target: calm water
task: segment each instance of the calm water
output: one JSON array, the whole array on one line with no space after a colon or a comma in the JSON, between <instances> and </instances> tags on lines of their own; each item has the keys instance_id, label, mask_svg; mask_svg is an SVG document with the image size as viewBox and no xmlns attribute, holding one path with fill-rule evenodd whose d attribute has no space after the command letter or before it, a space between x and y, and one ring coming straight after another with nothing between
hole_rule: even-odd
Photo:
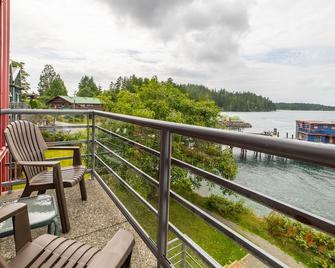
<instances>
[{"instance_id":1,"label":"calm water","mask_svg":"<svg viewBox=\"0 0 335 268\"><path fill-rule=\"evenodd\" d=\"M240 159L239 150L235 150L234 154L239 166L239 170L235 182L293 205L329 219L335 221L335 170L314 165L280 158L269 159L267 156L263 155L261 159L255 158L250 151L246 159ZM275 111L277 112L241 113L227 113L230 114L237 114L242 119L252 124L253 128L245 130L245 132L261 132L275 128L280 132L281 136L286 136L286 131L290 135L295 133L295 119L324 120L331 120L335 121L335 112L311 111ZM246 200L246 204L254 208L260 214L267 214L269 210L255 203ZM219 187L209 188L205 183L199 192L205 195L212 193L220 193Z\"/></svg>"}]
</instances>

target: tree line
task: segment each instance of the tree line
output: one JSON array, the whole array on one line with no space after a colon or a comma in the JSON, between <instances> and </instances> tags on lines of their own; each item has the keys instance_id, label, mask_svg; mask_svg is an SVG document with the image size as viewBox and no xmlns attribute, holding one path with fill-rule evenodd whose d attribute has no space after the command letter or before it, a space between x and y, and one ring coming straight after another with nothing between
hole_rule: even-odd
<instances>
[{"instance_id":1,"label":"tree line","mask_svg":"<svg viewBox=\"0 0 335 268\"><path fill-rule=\"evenodd\" d=\"M197 99L210 99L214 100L217 105L224 111L239 111L243 112L262 111L272 111L276 110L276 106L270 99L254 93L250 92L230 92L225 89L216 90L212 90L202 85L188 84L180 85L181 89L188 93L192 98Z\"/></svg>"},{"instance_id":2,"label":"tree line","mask_svg":"<svg viewBox=\"0 0 335 268\"><path fill-rule=\"evenodd\" d=\"M186 93L194 100L212 100L224 111L256 112L261 111L290 110L310 110L331 111L335 111L335 106L328 106L319 104L303 103L286 103L282 102L276 103L272 102L269 98L250 92L228 91L226 89L214 90L202 85L192 84L177 84L173 82L172 78L168 78L167 82L171 83L177 88ZM59 73L57 73L52 65L46 64L41 73L38 85L38 90L39 96L37 100L31 100L30 105L34 108L45 106L47 101L59 95L68 96L68 91L66 86ZM114 97L120 90L126 90L130 92L134 92L144 84L148 82L150 78L143 78L132 75L128 77L120 77L110 82L109 88L105 91L113 92ZM104 91L95 82L93 76L89 76L85 74L80 80L78 84L78 88L75 92L75 95L81 97L97 97L102 95ZM27 80L29 75L25 69L25 63L12 60L11 63L13 67L19 67L21 70L21 82L24 94L23 99L31 87ZM154 79L158 79L155 75Z\"/></svg>"},{"instance_id":3,"label":"tree line","mask_svg":"<svg viewBox=\"0 0 335 268\"><path fill-rule=\"evenodd\" d=\"M279 102L281 103L276 103L276 109L279 110L296 110L309 111L307 110L314 111L335 111L335 106L328 106L319 104L305 103L287 103Z\"/></svg>"}]
</instances>

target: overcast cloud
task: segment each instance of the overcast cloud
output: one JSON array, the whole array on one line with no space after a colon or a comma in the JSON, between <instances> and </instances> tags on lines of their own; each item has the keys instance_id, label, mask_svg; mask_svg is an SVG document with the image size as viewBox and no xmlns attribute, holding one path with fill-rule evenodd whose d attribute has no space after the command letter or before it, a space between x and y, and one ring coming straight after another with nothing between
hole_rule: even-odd
<instances>
[{"instance_id":1,"label":"overcast cloud","mask_svg":"<svg viewBox=\"0 0 335 268\"><path fill-rule=\"evenodd\" d=\"M46 63L52 64L62 77L70 93L76 90L80 77L84 74L93 75L97 83L106 89L111 80L121 75L156 76L162 79L171 77L178 83L200 83L213 88L226 88L232 90L247 90L267 96L276 101L294 101L315 102L334 105L335 93L335 1L331 0L275 0L271 1L265 0L210 0L70 0L45 1L41 0L13 0L12 2L11 58L26 62L27 71L31 74L30 81L35 92L41 70Z\"/></svg>"}]
</instances>

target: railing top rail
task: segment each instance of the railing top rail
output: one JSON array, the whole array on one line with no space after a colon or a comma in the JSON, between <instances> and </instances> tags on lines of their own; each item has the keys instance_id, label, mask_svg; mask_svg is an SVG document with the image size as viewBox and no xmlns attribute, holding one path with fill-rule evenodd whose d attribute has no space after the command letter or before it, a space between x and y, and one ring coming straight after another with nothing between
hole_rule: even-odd
<instances>
[{"instance_id":1,"label":"railing top rail","mask_svg":"<svg viewBox=\"0 0 335 268\"><path fill-rule=\"evenodd\" d=\"M103 117L156 129L164 130L183 135L232 146L279 156L299 160L310 162L329 167L335 168L335 146L331 145L286 139L274 138L264 136L235 132L219 129L197 126L164 121L137 117L133 116L112 113L93 110L77 110L73 109L67 110L37 109L2 109L0 114L93 114L98 115Z\"/></svg>"},{"instance_id":2,"label":"railing top rail","mask_svg":"<svg viewBox=\"0 0 335 268\"><path fill-rule=\"evenodd\" d=\"M47 114L91 114L95 111L93 110L89 110L69 109L59 109L61 110L53 109L1 109L0 112L0 114L42 114L40 115Z\"/></svg>"},{"instance_id":3,"label":"railing top rail","mask_svg":"<svg viewBox=\"0 0 335 268\"><path fill-rule=\"evenodd\" d=\"M183 124L143 118L99 111L95 111L95 114L112 119L140 125L152 128L169 130L170 132L201 139L218 143L251 150L294 159L301 160L335 168L335 146L324 144L307 142L295 140L275 138L245 133L241 133L220 129L205 127Z\"/></svg>"}]
</instances>

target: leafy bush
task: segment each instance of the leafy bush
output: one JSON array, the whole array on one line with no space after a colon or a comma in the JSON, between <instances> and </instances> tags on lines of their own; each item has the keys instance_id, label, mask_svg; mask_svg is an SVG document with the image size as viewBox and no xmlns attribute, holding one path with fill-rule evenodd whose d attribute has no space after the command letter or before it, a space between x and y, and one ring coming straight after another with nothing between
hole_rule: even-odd
<instances>
[{"instance_id":1,"label":"leafy bush","mask_svg":"<svg viewBox=\"0 0 335 268\"><path fill-rule=\"evenodd\" d=\"M63 131L55 131L45 130L41 132L46 142L66 141L85 139L86 138L86 134L82 132L72 133L67 132Z\"/></svg>"},{"instance_id":2,"label":"leafy bush","mask_svg":"<svg viewBox=\"0 0 335 268\"><path fill-rule=\"evenodd\" d=\"M327 234L319 232L315 230L296 221L294 221L286 217L274 212L272 212L265 218L266 220L269 233L274 237L285 241L289 240L299 246L302 250L309 251L315 254L317 257L313 259L314 264L318 267L335 267L335 239Z\"/></svg>"},{"instance_id":3,"label":"leafy bush","mask_svg":"<svg viewBox=\"0 0 335 268\"><path fill-rule=\"evenodd\" d=\"M242 213L247 211L247 208L245 207L241 201L233 201L223 197L216 195L211 195L211 196L207 198L206 204L207 208L211 211L213 211L224 217L235 218L236 218Z\"/></svg>"}]
</instances>

